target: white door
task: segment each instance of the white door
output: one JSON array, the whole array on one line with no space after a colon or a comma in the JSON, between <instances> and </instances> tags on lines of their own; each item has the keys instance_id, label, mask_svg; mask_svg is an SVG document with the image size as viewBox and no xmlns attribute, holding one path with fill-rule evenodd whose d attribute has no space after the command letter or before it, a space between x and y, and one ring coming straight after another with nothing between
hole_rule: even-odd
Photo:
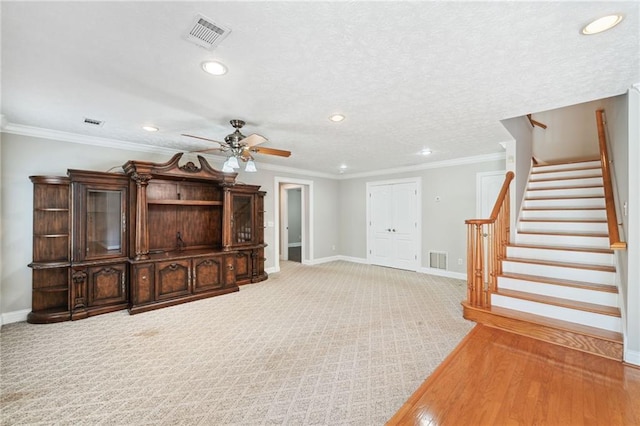
<instances>
[{"instance_id":1,"label":"white door","mask_svg":"<svg viewBox=\"0 0 640 426\"><path fill-rule=\"evenodd\" d=\"M417 270L418 264L418 194L416 182L376 185L370 186L369 197L369 223L370 227L369 250L369 261L373 264L411 270Z\"/></svg>"},{"instance_id":2,"label":"white door","mask_svg":"<svg viewBox=\"0 0 640 426\"><path fill-rule=\"evenodd\" d=\"M477 178L477 219L486 219L490 216L505 178L506 172L502 171L498 172L488 172L478 173Z\"/></svg>"}]
</instances>

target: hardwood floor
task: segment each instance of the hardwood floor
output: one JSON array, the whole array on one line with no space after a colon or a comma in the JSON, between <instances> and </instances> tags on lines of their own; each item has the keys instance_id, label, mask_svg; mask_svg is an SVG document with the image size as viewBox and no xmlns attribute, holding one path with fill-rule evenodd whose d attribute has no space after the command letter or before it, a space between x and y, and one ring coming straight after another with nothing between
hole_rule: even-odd
<instances>
[{"instance_id":1,"label":"hardwood floor","mask_svg":"<svg viewBox=\"0 0 640 426\"><path fill-rule=\"evenodd\" d=\"M587 425L640 425L640 369L616 361L558 346L478 324L471 332L389 421L388 425Z\"/></svg>"}]
</instances>

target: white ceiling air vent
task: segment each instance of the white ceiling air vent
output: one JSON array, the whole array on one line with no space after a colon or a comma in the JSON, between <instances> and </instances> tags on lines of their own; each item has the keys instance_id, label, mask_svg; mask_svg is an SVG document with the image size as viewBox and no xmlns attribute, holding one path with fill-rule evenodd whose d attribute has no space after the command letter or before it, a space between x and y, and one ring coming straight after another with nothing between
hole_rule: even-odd
<instances>
[{"instance_id":1,"label":"white ceiling air vent","mask_svg":"<svg viewBox=\"0 0 640 426\"><path fill-rule=\"evenodd\" d=\"M189 31L186 36L186 39L206 49L211 50L218 46L231 31L231 29L215 23L210 19L202 15L199 14L195 16Z\"/></svg>"},{"instance_id":2,"label":"white ceiling air vent","mask_svg":"<svg viewBox=\"0 0 640 426\"><path fill-rule=\"evenodd\" d=\"M88 118L84 118L84 123L88 125L98 126L102 126L104 123L105 122L100 120Z\"/></svg>"}]
</instances>

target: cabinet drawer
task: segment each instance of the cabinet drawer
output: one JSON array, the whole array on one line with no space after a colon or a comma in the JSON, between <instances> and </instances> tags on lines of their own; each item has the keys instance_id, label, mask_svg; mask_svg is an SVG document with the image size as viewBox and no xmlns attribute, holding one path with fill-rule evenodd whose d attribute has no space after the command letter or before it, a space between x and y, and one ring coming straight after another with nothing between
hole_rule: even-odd
<instances>
[{"instance_id":1,"label":"cabinet drawer","mask_svg":"<svg viewBox=\"0 0 640 426\"><path fill-rule=\"evenodd\" d=\"M190 260L176 260L174 261L160 262L156 264L155 295L157 300L167 299L190 294Z\"/></svg>"}]
</instances>

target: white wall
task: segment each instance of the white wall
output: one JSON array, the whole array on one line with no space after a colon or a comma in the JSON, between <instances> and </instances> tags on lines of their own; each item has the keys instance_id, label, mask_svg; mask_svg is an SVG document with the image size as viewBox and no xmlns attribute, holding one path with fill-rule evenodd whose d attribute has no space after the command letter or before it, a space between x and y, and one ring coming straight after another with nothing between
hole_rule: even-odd
<instances>
[{"instance_id":1,"label":"white wall","mask_svg":"<svg viewBox=\"0 0 640 426\"><path fill-rule=\"evenodd\" d=\"M140 160L158 162L166 162L172 154L156 154L80 144L2 133L1 155L0 159L2 216L1 221L2 240L0 244L2 266L0 288L0 310L2 314L31 309L31 270L27 266L32 260L32 224L33 188L28 176L33 175L50 175L65 176L68 169L106 171L114 167L118 168L128 160ZM331 248L338 242L338 214L335 197L338 191L338 181L331 179L304 176L278 171L276 175L302 178L314 181L315 204L321 212L314 217L315 238L314 251L316 257L328 257L336 254ZM268 192L265 198L265 222L275 222L273 207L274 200L273 183L276 172L263 168L258 164L259 173L240 173L237 180L244 183L261 185L261 189ZM265 228L265 242L269 244L265 250L266 268L275 267L274 255L275 227ZM183 161L191 160L198 164L194 156L184 156ZM215 168L222 167L215 159L209 162Z\"/></svg>"},{"instance_id":2,"label":"white wall","mask_svg":"<svg viewBox=\"0 0 640 426\"><path fill-rule=\"evenodd\" d=\"M533 133L533 155L539 162L572 160L588 158L599 158L599 152L595 111L604 106L604 99L533 114L534 119L547 125L547 129L535 127Z\"/></svg>"},{"instance_id":3,"label":"white wall","mask_svg":"<svg viewBox=\"0 0 640 426\"><path fill-rule=\"evenodd\" d=\"M448 270L457 273L466 274L466 231L465 220L476 218L476 176L477 172L505 170L504 160L493 160L484 162L433 168L412 172L386 175L382 177L358 178L342 180L340 184L338 202L340 206L340 251L342 255L366 260L366 183L371 181L388 180L418 177L422 178L422 268L428 267L427 252L432 251L443 251L449 254ZM458 265L458 259L462 259L462 264ZM436 196L440 196L440 201L436 201Z\"/></svg>"},{"instance_id":4,"label":"white wall","mask_svg":"<svg viewBox=\"0 0 640 426\"><path fill-rule=\"evenodd\" d=\"M625 360L640 366L640 236L640 192L637 187L640 181L640 84L638 84L628 92L628 132L629 137L628 144L628 183L630 190L628 194L629 202L629 215L627 219L628 248L627 252L629 260L627 273L628 279L626 312L627 316L627 339L625 347Z\"/></svg>"},{"instance_id":5,"label":"white wall","mask_svg":"<svg viewBox=\"0 0 640 426\"><path fill-rule=\"evenodd\" d=\"M514 141L508 143L506 163L508 171L513 171L515 175L513 184L511 190L511 200L513 208L512 213L512 224L511 229L514 230L511 234L512 240L515 235L515 220L519 215L526 188L531 167L531 161L533 150L533 128L526 117L517 117L501 121L504 126L514 139Z\"/></svg>"}]
</instances>

